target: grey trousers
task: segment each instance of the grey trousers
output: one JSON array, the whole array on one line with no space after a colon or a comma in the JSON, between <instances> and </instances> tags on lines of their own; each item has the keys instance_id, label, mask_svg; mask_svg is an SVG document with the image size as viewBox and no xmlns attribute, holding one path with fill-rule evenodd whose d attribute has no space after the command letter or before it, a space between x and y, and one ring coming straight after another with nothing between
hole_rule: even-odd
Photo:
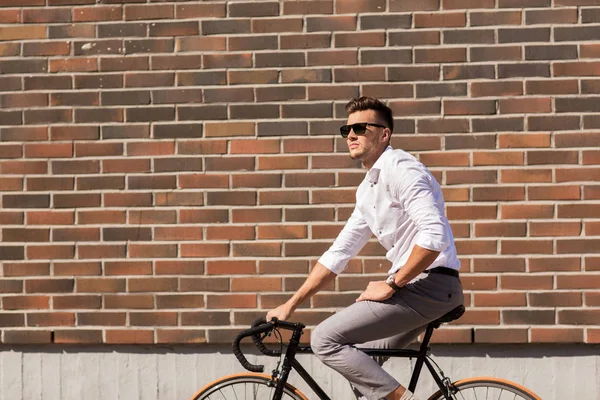
<instances>
[{"instance_id":1,"label":"grey trousers","mask_svg":"<svg viewBox=\"0 0 600 400\"><path fill-rule=\"evenodd\" d=\"M367 348L404 348L414 340L425 328L428 323L438 318L463 303L462 286L459 279L448 275L422 273L390 298L382 302L366 301L355 303L330 317L316 327L311 336L311 346L314 353L322 362L337 371L348 380L353 387L369 400L376 400L384 398L398 387L399 383L381 367L379 361L356 349L356 345Z\"/></svg>"}]
</instances>

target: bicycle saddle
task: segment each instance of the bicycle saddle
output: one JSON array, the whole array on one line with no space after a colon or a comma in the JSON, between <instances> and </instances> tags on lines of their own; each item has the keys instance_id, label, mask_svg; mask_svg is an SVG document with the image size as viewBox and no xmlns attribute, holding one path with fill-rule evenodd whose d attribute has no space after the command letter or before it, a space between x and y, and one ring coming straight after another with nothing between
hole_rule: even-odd
<instances>
[{"instance_id":1,"label":"bicycle saddle","mask_svg":"<svg viewBox=\"0 0 600 400\"><path fill-rule=\"evenodd\" d=\"M460 305L455 308L439 318L429 323L435 327L433 328L437 328L443 323L451 322L451 321L459 319L464 313L465 309L464 305Z\"/></svg>"}]
</instances>

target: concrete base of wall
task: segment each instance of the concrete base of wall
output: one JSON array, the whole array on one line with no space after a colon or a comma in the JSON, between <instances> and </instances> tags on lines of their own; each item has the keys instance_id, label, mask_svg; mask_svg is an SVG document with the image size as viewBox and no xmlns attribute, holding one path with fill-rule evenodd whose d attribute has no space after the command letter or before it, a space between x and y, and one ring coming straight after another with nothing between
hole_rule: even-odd
<instances>
[{"instance_id":1,"label":"concrete base of wall","mask_svg":"<svg viewBox=\"0 0 600 400\"><path fill-rule=\"evenodd\" d=\"M109 400L113 399L134 400L170 400L187 399L208 382L224 375L243 371L227 346L122 347L0 347L0 400ZM548 346L538 345L516 346L457 345L453 346L435 345L434 359L453 380L476 376L494 376L514 381L531 389L545 400L562 400L566 399L589 400L600 399L600 346L584 345L560 345ZM309 355L301 355L299 360L334 400L343 400L351 398L348 384L337 374ZM394 359L386 363L386 368L402 383L408 383L414 360ZM424 370L417 392L421 399L426 399L436 388L428 372ZM316 397L295 373L289 380L311 399ZM248 358L254 362L266 362L268 372L275 366L275 359L262 357L258 358L253 353Z\"/></svg>"}]
</instances>

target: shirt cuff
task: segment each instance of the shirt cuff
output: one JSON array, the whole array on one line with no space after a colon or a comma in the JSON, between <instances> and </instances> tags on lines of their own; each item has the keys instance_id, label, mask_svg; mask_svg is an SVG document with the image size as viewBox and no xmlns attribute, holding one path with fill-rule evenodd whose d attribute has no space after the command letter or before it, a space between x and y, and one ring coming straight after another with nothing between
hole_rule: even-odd
<instances>
[{"instance_id":1,"label":"shirt cuff","mask_svg":"<svg viewBox=\"0 0 600 400\"><path fill-rule=\"evenodd\" d=\"M437 240L426 234L420 233L416 236L415 244L428 250L441 252L441 251L445 250L448 245L446 242Z\"/></svg>"},{"instance_id":2,"label":"shirt cuff","mask_svg":"<svg viewBox=\"0 0 600 400\"><path fill-rule=\"evenodd\" d=\"M339 274L345 270L347 265L347 261L345 259L335 255L333 252L327 252L322 255L318 261L321 264L334 273Z\"/></svg>"}]
</instances>

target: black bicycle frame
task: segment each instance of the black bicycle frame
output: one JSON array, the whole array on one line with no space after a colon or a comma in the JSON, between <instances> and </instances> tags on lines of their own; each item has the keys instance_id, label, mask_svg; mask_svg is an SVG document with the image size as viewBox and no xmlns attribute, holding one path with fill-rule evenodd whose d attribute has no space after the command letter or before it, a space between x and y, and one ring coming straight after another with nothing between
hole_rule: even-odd
<instances>
[{"instance_id":1,"label":"black bicycle frame","mask_svg":"<svg viewBox=\"0 0 600 400\"><path fill-rule=\"evenodd\" d=\"M426 330L419 350L393 349L382 349L360 348L358 349L371 356L382 356L404 358L416 358L416 363L413 371L408 389L414 393L424 363L430 372L434 380L447 400L452 400L449 396L448 389L445 385L437 372L428 358L429 347L429 343L434 330L433 326L429 325ZM302 334L302 327L296 327L293 331L285 356L273 399L280 400L283 393L284 387L291 369L295 370L321 400L331 400L323 390L298 361L295 356L299 353L304 354L313 354L312 349L307 346L303 347L299 346L300 337Z\"/></svg>"}]
</instances>

